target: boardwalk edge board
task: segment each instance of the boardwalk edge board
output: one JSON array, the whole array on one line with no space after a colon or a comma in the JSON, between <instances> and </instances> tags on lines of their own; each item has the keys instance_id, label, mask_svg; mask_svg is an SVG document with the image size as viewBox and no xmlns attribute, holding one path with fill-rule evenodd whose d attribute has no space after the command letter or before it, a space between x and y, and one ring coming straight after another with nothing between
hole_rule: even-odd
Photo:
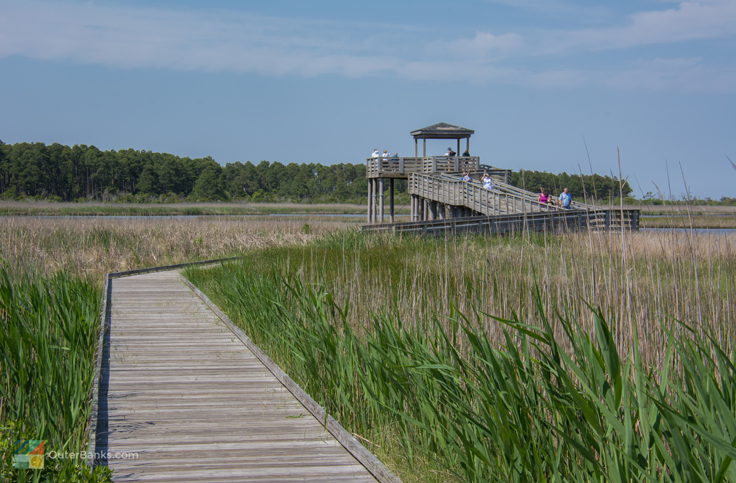
<instances>
[{"instance_id":1,"label":"boardwalk edge board","mask_svg":"<svg viewBox=\"0 0 736 483\"><path fill-rule=\"evenodd\" d=\"M275 363L223 312L202 292L188 280L184 279L184 283L214 312L243 343L286 388L325 428L334 438L380 482L398 482L402 481L394 474L371 452L366 448L350 433L294 381Z\"/></svg>"},{"instance_id":2,"label":"boardwalk edge board","mask_svg":"<svg viewBox=\"0 0 736 483\"><path fill-rule=\"evenodd\" d=\"M88 441L87 460L88 465L93 466L95 462L96 438L98 426L98 418L100 395L100 378L103 360L103 352L105 349L105 337L109 335L109 327L110 317L109 310L110 290L111 292L110 273L105 275L100 314L100 327L97 346L95 352L94 360L95 374L93 380L93 385L90 397L92 408L88 421L86 435Z\"/></svg>"},{"instance_id":3,"label":"boardwalk edge board","mask_svg":"<svg viewBox=\"0 0 736 483\"><path fill-rule=\"evenodd\" d=\"M217 259L107 273L105 277L100 314L100 333L95 354L95 374L90 395L92 407L87 425L88 448L86 461L89 466L107 465L106 455L96 455L98 448L106 448L107 428L103 416L106 412L109 369L104 367L109 363L112 287L111 279L154 272L174 270L201 265L221 263L241 259L241 256ZM255 356L274 376L317 420L337 441L341 445L380 482L401 483L400 479L394 474L372 453L364 446L296 383L275 363L203 293L186 279L182 277L185 285L192 290L227 327Z\"/></svg>"}]
</instances>

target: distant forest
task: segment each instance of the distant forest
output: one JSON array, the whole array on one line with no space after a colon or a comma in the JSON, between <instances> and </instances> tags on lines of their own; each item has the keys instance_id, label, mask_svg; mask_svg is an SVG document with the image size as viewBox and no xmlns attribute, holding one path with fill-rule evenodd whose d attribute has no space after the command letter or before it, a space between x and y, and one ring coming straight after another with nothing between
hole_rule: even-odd
<instances>
[{"instance_id":1,"label":"distant forest","mask_svg":"<svg viewBox=\"0 0 736 483\"><path fill-rule=\"evenodd\" d=\"M3 144L0 140L0 197L7 199L31 198L64 201L84 201L88 200L134 202L159 201L215 201L236 200L261 201L352 202L364 202L367 189L364 164L343 163L328 165L313 163L300 164L263 161L256 164L249 162L233 162L222 166L211 157L193 158L130 149L102 151L93 146L32 143ZM577 197L605 199L618 196L621 188L625 197L632 191L627 183L608 176L555 174L524 170L513 173L512 184L535 191L542 186L558 194L565 185ZM405 193L407 183L399 182L396 189L400 193ZM402 202L405 194L396 201Z\"/></svg>"}]
</instances>

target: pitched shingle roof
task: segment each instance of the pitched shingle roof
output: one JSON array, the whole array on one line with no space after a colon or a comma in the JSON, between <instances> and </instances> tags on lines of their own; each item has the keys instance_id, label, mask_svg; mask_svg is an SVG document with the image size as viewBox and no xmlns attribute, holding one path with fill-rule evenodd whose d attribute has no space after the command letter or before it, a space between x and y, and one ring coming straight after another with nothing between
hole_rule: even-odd
<instances>
[{"instance_id":1,"label":"pitched shingle roof","mask_svg":"<svg viewBox=\"0 0 736 483\"><path fill-rule=\"evenodd\" d=\"M410 134L416 139L458 139L467 138L474 134L474 130L445 123L438 123L411 132Z\"/></svg>"}]
</instances>

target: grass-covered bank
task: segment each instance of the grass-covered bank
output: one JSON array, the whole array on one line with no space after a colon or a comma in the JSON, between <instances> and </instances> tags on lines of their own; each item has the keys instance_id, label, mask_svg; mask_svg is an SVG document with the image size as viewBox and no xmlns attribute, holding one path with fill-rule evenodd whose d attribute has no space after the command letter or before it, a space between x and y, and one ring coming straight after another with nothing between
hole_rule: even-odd
<instances>
[{"instance_id":1,"label":"grass-covered bank","mask_svg":"<svg viewBox=\"0 0 736 483\"><path fill-rule=\"evenodd\" d=\"M432 240L342 236L309 246L256 250L240 265L189 271L188 275L284 368L348 428L371 442L365 444L409 480L445 480L452 474L466 480L511 479L581 479L704 481L736 478L730 462L734 455L736 382L731 351L735 252L732 239L714 240L674 234L635 234L622 240L619 234L592 234L545 238ZM674 316L692 325L693 332L671 321ZM491 317L488 313L507 318L507 323Z\"/></svg>"},{"instance_id":2,"label":"grass-covered bank","mask_svg":"<svg viewBox=\"0 0 736 483\"><path fill-rule=\"evenodd\" d=\"M5 268L0 268L0 366L3 372L0 381L0 449L2 453L2 470L0 474L2 481L102 481L105 473L102 468L92 474L80 458L45 458L45 468L41 470L19 470L12 467L14 441L24 439L46 440L45 454L76 454L87 450L85 429L90 412L89 398L94 374L94 360L99 326L100 288L73 276L61 275L51 276L20 274L10 275Z\"/></svg>"},{"instance_id":3,"label":"grass-covered bank","mask_svg":"<svg viewBox=\"0 0 736 483\"><path fill-rule=\"evenodd\" d=\"M725 228L736 228L736 214L713 214L709 215L699 215L659 216L641 216L639 225L643 228L710 228L718 229Z\"/></svg>"}]
</instances>

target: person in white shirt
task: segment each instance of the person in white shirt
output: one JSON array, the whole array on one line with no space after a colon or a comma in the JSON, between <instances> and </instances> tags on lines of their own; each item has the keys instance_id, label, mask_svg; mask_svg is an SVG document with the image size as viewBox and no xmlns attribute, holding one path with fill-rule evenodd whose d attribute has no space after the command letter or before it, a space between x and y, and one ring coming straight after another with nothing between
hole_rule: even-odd
<instances>
[{"instance_id":1,"label":"person in white shirt","mask_svg":"<svg viewBox=\"0 0 736 483\"><path fill-rule=\"evenodd\" d=\"M375 147L371 155L371 158L379 158L380 156L379 150L376 148Z\"/></svg>"},{"instance_id":2,"label":"person in white shirt","mask_svg":"<svg viewBox=\"0 0 736 483\"><path fill-rule=\"evenodd\" d=\"M493 189L493 181L491 177L486 173L488 172L484 172L482 179L483 187L484 189L491 190Z\"/></svg>"}]
</instances>

